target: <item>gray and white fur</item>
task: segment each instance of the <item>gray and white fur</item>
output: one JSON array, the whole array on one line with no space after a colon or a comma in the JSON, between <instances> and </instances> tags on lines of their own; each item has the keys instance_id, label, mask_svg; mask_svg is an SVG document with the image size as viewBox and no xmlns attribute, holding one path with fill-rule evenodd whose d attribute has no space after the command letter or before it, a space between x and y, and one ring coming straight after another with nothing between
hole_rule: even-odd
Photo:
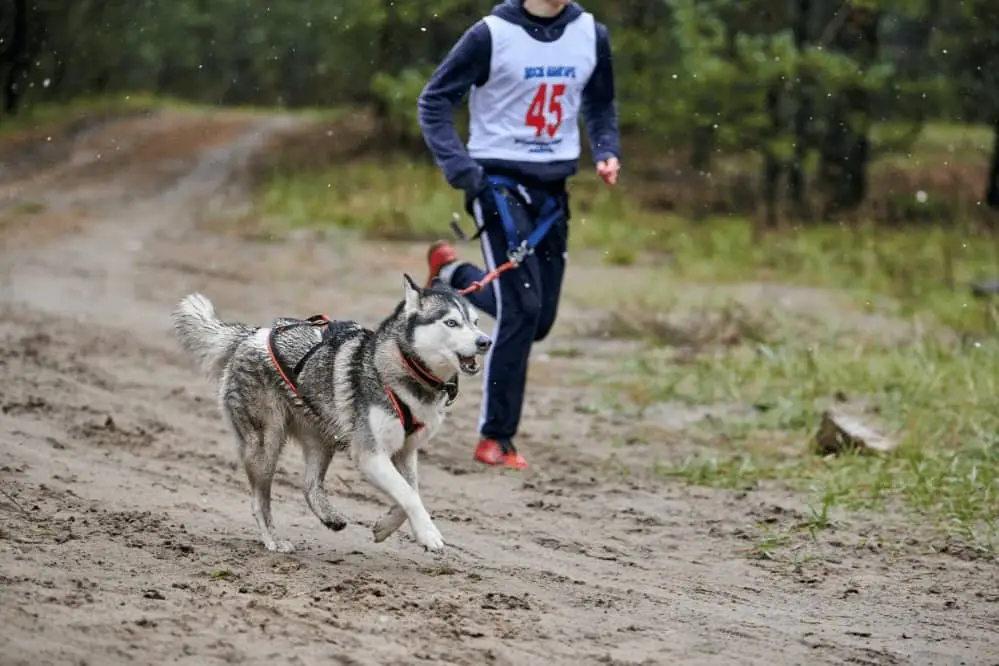
<instances>
[{"instance_id":1,"label":"gray and white fur","mask_svg":"<svg viewBox=\"0 0 999 666\"><path fill-rule=\"evenodd\" d=\"M479 374L482 357L493 343L478 327L478 316L463 297L448 287L420 288L405 274L403 299L375 331L352 321L332 321L325 336L316 327L300 326L280 332L274 336L274 353L292 368L317 344L297 378L298 395L282 378L268 353L269 328L226 322L217 317L212 301L197 292L182 299L172 314L176 334L183 348L194 357L217 386L221 411L235 434L239 455L252 491L252 511L267 550L292 553L294 544L276 537L271 514L271 485L284 442L291 436L301 444L306 465L305 498L312 512L332 531L342 530L348 521L330 502L323 482L335 451L346 448L364 476L391 499L393 506L373 525L374 540L381 543L408 519L416 540L428 550L440 551L444 540L424 506L419 493L417 454L443 423L448 396L411 373L404 358L415 359L439 379L457 381L458 376ZM387 389L391 391L425 427L408 436ZM278 318L273 326L297 321Z\"/></svg>"}]
</instances>

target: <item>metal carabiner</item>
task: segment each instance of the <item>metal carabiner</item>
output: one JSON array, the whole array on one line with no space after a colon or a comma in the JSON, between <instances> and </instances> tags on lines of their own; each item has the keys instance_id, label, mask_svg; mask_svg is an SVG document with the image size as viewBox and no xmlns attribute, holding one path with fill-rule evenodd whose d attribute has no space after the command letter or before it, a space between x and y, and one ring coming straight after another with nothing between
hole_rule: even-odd
<instances>
[{"instance_id":1,"label":"metal carabiner","mask_svg":"<svg viewBox=\"0 0 999 666\"><path fill-rule=\"evenodd\" d=\"M519 266L526 257L533 253L533 248L529 247L526 241L522 241L520 245L516 248L509 250L507 254L507 257L510 262L516 266Z\"/></svg>"}]
</instances>

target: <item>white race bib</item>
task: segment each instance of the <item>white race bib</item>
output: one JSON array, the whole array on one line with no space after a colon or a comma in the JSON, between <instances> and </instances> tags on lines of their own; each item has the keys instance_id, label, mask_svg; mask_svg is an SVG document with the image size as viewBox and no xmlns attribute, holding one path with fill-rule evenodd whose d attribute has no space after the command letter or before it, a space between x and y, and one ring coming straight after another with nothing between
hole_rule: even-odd
<instances>
[{"instance_id":1,"label":"white race bib","mask_svg":"<svg viewBox=\"0 0 999 666\"><path fill-rule=\"evenodd\" d=\"M578 159L581 151L579 115L583 91L596 66L596 33L594 16L584 13L566 26L561 37L555 42L541 42L531 37L524 28L495 16L488 16L483 19L490 31L492 46L489 80L482 88L473 87L469 97L470 120L468 150L472 158L532 162L566 161Z\"/></svg>"}]
</instances>

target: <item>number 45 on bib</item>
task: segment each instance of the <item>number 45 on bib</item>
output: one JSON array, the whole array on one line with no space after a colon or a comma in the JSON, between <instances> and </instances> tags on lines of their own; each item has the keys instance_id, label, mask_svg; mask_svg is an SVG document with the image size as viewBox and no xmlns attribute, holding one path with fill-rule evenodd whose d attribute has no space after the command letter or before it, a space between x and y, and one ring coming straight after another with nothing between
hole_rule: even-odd
<instances>
[{"instance_id":1,"label":"number 45 on bib","mask_svg":"<svg viewBox=\"0 0 999 666\"><path fill-rule=\"evenodd\" d=\"M527 111L524 124L535 129L535 138L540 138L546 131L549 138L554 138L562 124L563 110L560 100L566 90L566 85L561 83L553 84L541 83L538 88Z\"/></svg>"}]
</instances>

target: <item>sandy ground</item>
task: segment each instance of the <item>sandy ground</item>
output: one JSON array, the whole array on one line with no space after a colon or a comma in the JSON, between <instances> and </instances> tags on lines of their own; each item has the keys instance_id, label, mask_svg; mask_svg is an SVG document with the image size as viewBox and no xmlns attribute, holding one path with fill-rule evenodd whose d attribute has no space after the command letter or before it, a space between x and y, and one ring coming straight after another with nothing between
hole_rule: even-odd
<instances>
[{"instance_id":1,"label":"sandy ground","mask_svg":"<svg viewBox=\"0 0 999 666\"><path fill-rule=\"evenodd\" d=\"M279 315L304 316L318 311L375 325L400 296L400 271L421 272L422 247L302 239L265 243L209 231L204 220L240 203L239 181L231 177L272 134L299 122L289 118L169 113L125 119L84 131L57 158L0 170L0 412L0 664L14 664L511 664L767 664L999 664L999 583L995 563L930 552L915 538L888 548L865 536L882 518L875 515L832 531L811 548L817 559L799 567L745 556L757 537L753 525L793 520L805 510L801 498L771 490L714 491L639 474L626 479L606 466L613 442L636 425L628 418L591 408L592 390L569 377L620 362L629 347L574 334L585 313L568 305L555 333L535 354L522 446L534 465L526 474L484 469L471 462L479 389L467 386L442 434L422 457L422 493L450 546L442 557L422 552L405 527L383 544L373 543L369 528L386 503L342 457L333 462L328 488L351 523L342 533L327 532L309 512L299 489L302 461L293 446L286 450L275 491L275 524L299 548L292 556L267 553L258 542L244 474L235 467L234 446L216 411L212 388L181 353L169 330L168 314L179 296L197 288L212 297L223 316L264 324ZM585 293L587 278L605 280L609 269L572 264L570 292ZM664 408L656 426L679 432L695 416ZM648 444L615 451L638 470L652 459ZM578 356L545 355L556 343L582 351Z\"/></svg>"}]
</instances>

